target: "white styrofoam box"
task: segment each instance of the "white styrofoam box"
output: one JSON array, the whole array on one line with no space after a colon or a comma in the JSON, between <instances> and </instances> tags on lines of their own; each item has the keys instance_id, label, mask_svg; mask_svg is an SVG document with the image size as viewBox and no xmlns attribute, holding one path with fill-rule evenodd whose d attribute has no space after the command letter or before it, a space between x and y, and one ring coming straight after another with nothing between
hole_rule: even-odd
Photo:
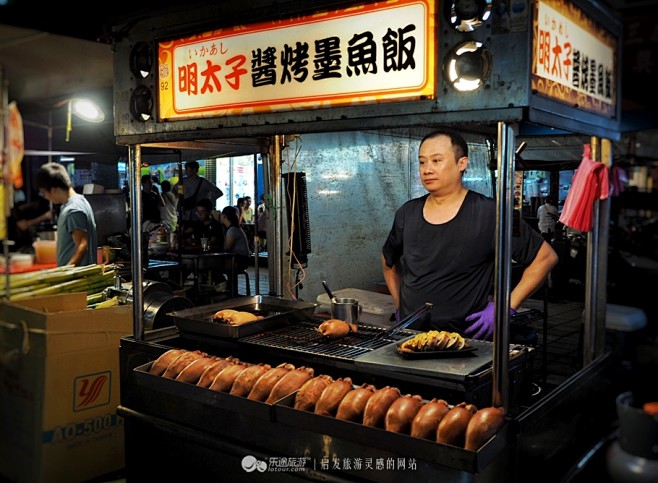
<instances>
[{"instance_id":1,"label":"white styrofoam box","mask_svg":"<svg viewBox=\"0 0 658 483\"><path fill-rule=\"evenodd\" d=\"M644 328L647 323L647 317L643 310L635 307L625 306L614 304L606 304L606 329L628 332L636 331Z\"/></svg>"},{"instance_id":2,"label":"white styrofoam box","mask_svg":"<svg viewBox=\"0 0 658 483\"><path fill-rule=\"evenodd\" d=\"M338 298L352 298L357 299L362 308L362 312L358 322L368 324L382 326L387 326L391 325L390 317L395 311L392 297L388 295L359 289L349 288L332 291L333 295ZM322 293L317 298L317 302L327 311L331 311L331 303L327 293Z\"/></svg>"},{"instance_id":3,"label":"white styrofoam box","mask_svg":"<svg viewBox=\"0 0 658 483\"><path fill-rule=\"evenodd\" d=\"M104 186L102 185L92 183L88 183L83 185L83 194L103 194L105 190Z\"/></svg>"}]
</instances>

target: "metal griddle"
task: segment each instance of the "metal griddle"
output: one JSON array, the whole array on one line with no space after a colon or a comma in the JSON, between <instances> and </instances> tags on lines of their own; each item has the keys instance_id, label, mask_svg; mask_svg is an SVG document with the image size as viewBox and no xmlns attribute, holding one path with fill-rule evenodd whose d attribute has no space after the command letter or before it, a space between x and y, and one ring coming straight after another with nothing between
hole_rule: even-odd
<instances>
[{"instance_id":1,"label":"metal griddle","mask_svg":"<svg viewBox=\"0 0 658 483\"><path fill-rule=\"evenodd\" d=\"M355 359L355 366L365 368L372 372L387 373L391 371L400 372L430 377L435 377L439 376L444 379L463 381L469 377L477 375L490 369L493 361L493 343L486 341L467 339L467 342L478 350L453 357L442 357L423 359L408 359L397 353L396 344L389 344L365 354ZM510 361L533 349L520 345L510 345Z\"/></svg>"}]
</instances>

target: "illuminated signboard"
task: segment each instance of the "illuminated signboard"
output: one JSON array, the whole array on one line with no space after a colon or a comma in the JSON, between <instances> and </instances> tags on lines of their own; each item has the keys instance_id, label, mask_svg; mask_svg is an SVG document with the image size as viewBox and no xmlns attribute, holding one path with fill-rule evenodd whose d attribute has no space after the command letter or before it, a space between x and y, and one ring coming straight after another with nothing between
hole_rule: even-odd
<instances>
[{"instance_id":1,"label":"illuminated signboard","mask_svg":"<svg viewBox=\"0 0 658 483\"><path fill-rule=\"evenodd\" d=\"M435 44L434 3L427 0L401 0L377 3L296 18L228 28L176 40L160 42L158 47L159 75L158 107L160 120L174 120L341 106L381 101L435 98Z\"/></svg>"},{"instance_id":2,"label":"illuminated signboard","mask_svg":"<svg viewBox=\"0 0 658 483\"><path fill-rule=\"evenodd\" d=\"M616 115L617 89L617 40L571 3L559 0L544 0L536 3L534 22L532 73L531 81L533 91L575 107L610 117Z\"/></svg>"}]
</instances>

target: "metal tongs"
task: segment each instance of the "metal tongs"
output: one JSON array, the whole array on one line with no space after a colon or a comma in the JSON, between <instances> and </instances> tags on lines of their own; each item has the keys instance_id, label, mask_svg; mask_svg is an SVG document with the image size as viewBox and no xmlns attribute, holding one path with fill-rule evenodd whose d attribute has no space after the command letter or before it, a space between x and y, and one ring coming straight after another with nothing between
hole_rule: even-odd
<instances>
[{"instance_id":1,"label":"metal tongs","mask_svg":"<svg viewBox=\"0 0 658 483\"><path fill-rule=\"evenodd\" d=\"M432 309L433 305L432 303L426 303L417 309L412 313L398 323L394 325L386 330L374 336L372 340L376 340L384 338L390 338L394 336L417 320L426 312Z\"/></svg>"}]
</instances>

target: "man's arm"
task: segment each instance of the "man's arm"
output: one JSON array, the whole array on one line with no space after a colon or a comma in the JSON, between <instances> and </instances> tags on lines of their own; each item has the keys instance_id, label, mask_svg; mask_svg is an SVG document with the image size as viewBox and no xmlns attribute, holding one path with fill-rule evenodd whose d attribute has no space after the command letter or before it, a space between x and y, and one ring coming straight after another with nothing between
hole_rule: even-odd
<instances>
[{"instance_id":1,"label":"man's arm","mask_svg":"<svg viewBox=\"0 0 658 483\"><path fill-rule=\"evenodd\" d=\"M78 266L82 260L88 248L88 234L82 230L77 229L72 232L72 238L76 246L76 250L71 258L67 264L71 265L70 264Z\"/></svg>"},{"instance_id":2,"label":"man's arm","mask_svg":"<svg viewBox=\"0 0 658 483\"><path fill-rule=\"evenodd\" d=\"M556 265L558 261L558 256L550 245L545 240L531 264L526 267L518 284L514 288L511 293L510 302L510 307L517 310L526 298L536 291L544 282L550 272Z\"/></svg>"},{"instance_id":3,"label":"man's arm","mask_svg":"<svg viewBox=\"0 0 658 483\"><path fill-rule=\"evenodd\" d=\"M394 305L396 309L400 308L399 292L400 284L400 277L399 272L396 265L389 267L387 266L385 258L382 253L381 259L382 263L383 275L388 289L393 299Z\"/></svg>"},{"instance_id":4,"label":"man's arm","mask_svg":"<svg viewBox=\"0 0 658 483\"><path fill-rule=\"evenodd\" d=\"M28 220L27 219L19 220L16 223L17 227L23 231L27 231L30 227L38 224L44 221L52 219L52 211L47 211L35 218Z\"/></svg>"}]
</instances>

